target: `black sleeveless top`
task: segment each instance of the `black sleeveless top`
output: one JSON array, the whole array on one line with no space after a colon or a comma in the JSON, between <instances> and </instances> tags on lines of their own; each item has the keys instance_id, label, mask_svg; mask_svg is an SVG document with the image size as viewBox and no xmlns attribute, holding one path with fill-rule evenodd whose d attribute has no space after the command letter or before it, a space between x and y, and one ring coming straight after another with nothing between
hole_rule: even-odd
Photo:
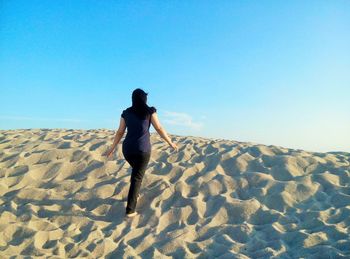
<instances>
[{"instance_id":1,"label":"black sleeveless top","mask_svg":"<svg viewBox=\"0 0 350 259\"><path fill-rule=\"evenodd\" d=\"M156 112L156 108L150 107L151 108L145 119L141 119L132 111L131 107L130 107L122 111L121 117L123 117L126 123L127 133L122 145L122 149L123 153L132 154L136 153L145 152L150 153L151 151L150 135L149 130L151 123L151 115Z\"/></svg>"}]
</instances>

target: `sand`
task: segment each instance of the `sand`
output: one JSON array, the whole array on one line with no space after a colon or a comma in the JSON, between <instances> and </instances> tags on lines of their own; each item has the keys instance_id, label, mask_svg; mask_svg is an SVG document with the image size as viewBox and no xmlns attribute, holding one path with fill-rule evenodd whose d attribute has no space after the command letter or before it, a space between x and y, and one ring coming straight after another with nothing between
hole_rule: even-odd
<instances>
[{"instance_id":1,"label":"sand","mask_svg":"<svg viewBox=\"0 0 350 259\"><path fill-rule=\"evenodd\" d=\"M97 130L28 129L24 130L0 131L0 190L1 198L0 227L0 258L22 258L26 256L39 256L55 258L83 257L90 258L257 258L350 258L350 153L321 153L226 140L171 135L180 152L176 153L156 134L152 134L152 156L142 184L137 210L140 214L133 218L124 218L131 169L124 159L119 145L114 159L108 160L102 155L112 142L114 130Z\"/></svg>"}]
</instances>

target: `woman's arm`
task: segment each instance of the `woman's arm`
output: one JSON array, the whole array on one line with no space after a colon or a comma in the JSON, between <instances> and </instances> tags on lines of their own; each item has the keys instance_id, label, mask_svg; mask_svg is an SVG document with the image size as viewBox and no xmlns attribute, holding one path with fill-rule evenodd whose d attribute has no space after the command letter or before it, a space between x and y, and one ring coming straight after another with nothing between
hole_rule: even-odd
<instances>
[{"instance_id":1,"label":"woman's arm","mask_svg":"<svg viewBox=\"0 0 350 259\"><path fill-rule=\"evenodd\" d=\"M119 127L115 135L113 143L110 149L107 153L107 156L111 155L114 151L116 147L120 141L124 134L126 129L126 124L124 118L121 117Z\"/></svg>"},{"instance_id":2,"label":"woman's arm","mask_svg":"<svg viewBox=\"0 0 350 259\"><path fill-rule=\"evenodd\" d=\"M155 112L154 112L151 117L151 122L153 126L160 136L171 146L175 149L177 150L178 149L176 145L176 144L173 143L167 134L167 133L160 123L158 119L157 113Z\"/></svg>"}]
</instances>

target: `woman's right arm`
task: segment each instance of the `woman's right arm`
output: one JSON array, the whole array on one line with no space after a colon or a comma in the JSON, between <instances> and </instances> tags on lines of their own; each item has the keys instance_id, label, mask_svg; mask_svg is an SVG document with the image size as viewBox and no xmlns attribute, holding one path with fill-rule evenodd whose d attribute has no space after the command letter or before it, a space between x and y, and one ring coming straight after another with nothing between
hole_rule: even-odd
<instances>
[{"instance_id":1,"label":"woman's right arm","mask_svg":"<svg viewBox=\"0 0 350 259\"><path fill-rule=\"evenodd\" d=\"M167 134L167 133L160 123L158 119L157 113L155 112L154 112L151 117L151 122L154 128L163 139L171 146L177 151L178 149L176 145L176 144L173 143Z\"/></svg>"}]
</instances>

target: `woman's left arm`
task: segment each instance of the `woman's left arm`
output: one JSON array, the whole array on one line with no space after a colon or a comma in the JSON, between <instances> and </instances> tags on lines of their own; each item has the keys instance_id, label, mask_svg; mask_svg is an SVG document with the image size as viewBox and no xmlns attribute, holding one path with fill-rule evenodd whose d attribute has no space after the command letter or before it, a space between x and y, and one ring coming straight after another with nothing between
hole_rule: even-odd
<instances>
[{"instance_id":1,"label":"woman's left arm","mask_svg":"<svg viewBox=\"0 0 350 259\"><path fill-rule=\"evenodd\" d=\"M121 117L119 127L115 135L113 143L110 149L107 153L107 156L110 156L114 151L116 147L120 141L124 134L126 129L126 124L124 118Z\"/></svg>"}]
</instances>

